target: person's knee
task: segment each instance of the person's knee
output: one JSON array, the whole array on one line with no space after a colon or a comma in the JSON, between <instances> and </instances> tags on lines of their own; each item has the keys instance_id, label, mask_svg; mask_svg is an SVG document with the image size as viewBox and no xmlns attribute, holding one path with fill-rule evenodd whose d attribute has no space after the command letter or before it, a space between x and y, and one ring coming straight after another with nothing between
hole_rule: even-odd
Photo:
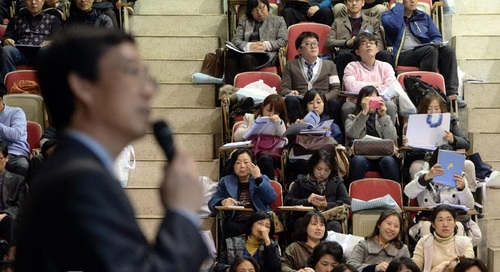
<instances>
[{"instance_id":1,"label":"person's knee","mask_svg":"<svg viewBox=\"0 0 500 272\"><path fill-rule=\"evenodd\" d=\"M392 65L393 65L393 57L391 53L389 51L385 50L380 50L376 55L376 59L380 61L386 62Z\"/></svg>"},{"instance_id":2,"label":"person's knee","mask_svg":"<svg viewBox=\"0 0 500 272\"><path fill-rule=\"evenodd\" d=\"M412 179L414 179L415 174L423 170L424 166L424 161L419 160L415 160L417 161L412 162L409 169L410 177Z\"/></svg>"},{"instance_id":3,"label":"person's knee","mask_svg":"<svg viewBox=\"0 0 500 272\"><path fill-rule=\"evenodd\" d=\"M383 5L381 4L377 4L379 5L376 5L371 8L363 10L363 12L366 16L373 17L374 17L380 20L381 16L383 12L387 11L387 8Z\"/></svg>"},{"instance_id":4,"label":"person's knee","mask_svg":"<svg viewBox=\"0 0 500 272\"><path fill-rule=\"evenodd\" d=\"M335 4L332 8L332 10L334 18L341 18L347 16L348 12L346 7L345 4L341 3L337 3L339 4Z\"/></svg>"}]
</instances>

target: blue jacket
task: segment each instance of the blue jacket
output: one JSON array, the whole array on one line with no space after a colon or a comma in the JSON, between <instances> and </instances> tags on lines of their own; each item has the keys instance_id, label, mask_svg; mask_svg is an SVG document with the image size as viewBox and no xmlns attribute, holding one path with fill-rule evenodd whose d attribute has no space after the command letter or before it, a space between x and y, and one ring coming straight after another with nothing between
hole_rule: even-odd
<instances>
[{"instance_id":1,"label":"blue jacket","mask_svg":"<svg viewBox=\"0 0 500 272\"><path fill-rule=\"evenodd\" d=\"M404 5L401 3L397 3L390 11L383 12L381 19L382 24L385 30L387 43L393 46L393 53L396 65L397 65L399 56L404 39L405 28L404 9ZM410 30L415 37L422 43L429 43L431 42L438 43L442 42L442 37L437 27L430 16L424 12L416 9L410 19Z\"/></svg>"},{"instance_id":2,"label":"blue jacket","mask_svg":"<svg viewBox=\"0 0 500 272\"><path fill-rule=\"evenodd\" d=\"M253 207L256 212L262 211L266 212L271 210L269 206L271 204L276 200L276 194L270 183L269 179L266 175L262 175L262 182L257 186L254 177L249 177L249 184L250 196L252 201ZM208 203L209 208L214 214L216 210L215 206L220 206L222 201L227 198L230 197L238 200L239 182L238 178L235 173L222 177L217 188L217 190ZM227 213L228 218L232 218L234 216L234 212Z\"/></svg>"},{"instance_id":3,"label":"blue jacket","mask_svg":"<svg viewBox=\"0 0 500 272\"><path fill-rule=\"evenodd\" d=\"M311 0L310 3L311 7L313 5L317 5L321 8L331 8L331 0Z\"/></svg>"}]
</instances>

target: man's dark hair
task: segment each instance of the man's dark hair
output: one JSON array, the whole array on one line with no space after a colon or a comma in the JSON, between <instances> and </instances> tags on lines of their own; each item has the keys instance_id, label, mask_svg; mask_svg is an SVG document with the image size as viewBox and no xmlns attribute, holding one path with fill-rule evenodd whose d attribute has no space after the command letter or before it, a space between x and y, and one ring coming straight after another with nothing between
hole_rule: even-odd
<instances>
[{"instance_id":1,"label":"man's dark hair","mask_svg":"<svg viewBox=\"0 0 500 272\"><path fill-rule=\"evenodd\" d=\"M315 38L318 42L319 44L319 37L316 33L308 31L305 31L300 34L299 35L295 41L295 46L297 50L299 49L301 45L303 40L307 38Z\"/></svg>"},{"instance_id":2,"label":"man's dark hair","mask_svg":"<svg viewBox=\"0 0 500 272\"><path fill-rule=\"evenodd\" d=\"M0 152L2 153L3 157L7 157L8 155L8 148L7 144L2 141L0 141Z\"/></svg>"},{"instance_id":3,"label":"man's dark hair","mask_svg":"<svg viewBox=\"0 0 500 272\"><path fill-rule=\"evenodd\" d=\"M356 37L353 42L353 48L355 49L359 49L360 46L363 41L373 41L375 42L375 46L377 45L377 41L376 36L371 33L362 31Z\"/></svg>"},{"instance_id":4,"label":"man's dark hair","mask_svg":"<svg viewBox=\"0 0 500 272\"><path fill-rule=\"evenodd\" d=\"M60 31L54 38L53 42L47 47L42 49L35 63L40 83L41 91L51 119L51 124L57 129L61 129L69 125L74 113L76 101L73 92L70 88L68 81L68 77L72 72L83 78L94 82L98 81L101 72L99 68L99 62L106 53L113 48L123 43L130 43L135 44L134 39L129 35L117 30L91 27L76 27Z\"/></svg>"}]
</instances>

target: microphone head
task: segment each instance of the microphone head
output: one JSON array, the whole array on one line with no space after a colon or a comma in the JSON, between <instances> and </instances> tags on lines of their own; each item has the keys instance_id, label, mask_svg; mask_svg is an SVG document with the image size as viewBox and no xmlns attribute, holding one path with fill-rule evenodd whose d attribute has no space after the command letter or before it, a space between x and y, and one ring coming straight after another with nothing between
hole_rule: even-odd
<instances>
[{"instance_id":1,"label":"microphone head","mask_svg":"<svg viewBox=\"0 0 500 272\"><path fill-rule=\"evenodd\" d=\"M163 150L168 160L170 161L174 158L175 150L173 142L172 133L168 126L166 122L161 120L162 121L158 121L153 124L153 129L155 137L158 143Z\"/></svg>"}]
</instances>

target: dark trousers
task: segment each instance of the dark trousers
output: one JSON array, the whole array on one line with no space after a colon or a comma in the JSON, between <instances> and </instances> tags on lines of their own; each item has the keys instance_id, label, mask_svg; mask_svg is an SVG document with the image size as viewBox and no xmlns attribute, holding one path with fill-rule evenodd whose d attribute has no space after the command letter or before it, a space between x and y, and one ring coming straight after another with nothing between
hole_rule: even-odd
<instances>
[{"instance_id":1,"label":"dark trousers","mask_svg":"<svg viewBox=\"0 0 500 272\"><path fill-rule=\"evenodd\" d=\"M0 233L1 239L7 240L6 241L10 244L8 245L15 243L15 231L14 231L16 224L16 220L11 217L11 216L8 215L0 221Z\"/></svg>"},{"instance_id":2,"label":"dark trousers","mask_svg":"<svg viewBox=\"0 0 500 272\"><path fill-rule=\"evenodd\" d=\"M287 26L288 27L294 24L304 21L312 21L318 23L325 24L329 26L333 25L333 14L331 8L321 8L311 17L307 17L307 11L310 6L308 3L296 2L298 3L290 3L286 5L282 12L282 16L283 16Z\"/></svg>"},{"instance_id":3,"label":"dark trousers","mask_svg":"<svg viewBox=\"0 0 500 272\"><path fill-rule=\"evenodd\" d=\"M29 171L29 161L27 157L9 154L9 160L6 165L6 169L11 172L22 176L26 178L28 177Z\"/></svg>"},{"instance_id":4,"label":"dark trousers","mask_svg":"<svg viewBox=\"0 0 500 272\"><path fill-rule=\"evenodd\" d=\"M226 55L225 72L225 80L226 84L234 85L234 79L237 74L241 72L254 71L260 66L266 63L269 58L267 54L243 54L236 52L232 50L228 50Z\"/></svg>"},{"instance_id":5,"label":"dark trousers","mask_svg":"<svg viewBox=\"0 0 500 272\"><path fill-rule=\"evenodd\" d=\"M391 156L385 156L380 159L372 160L368 159L363 156L356 155L351 158L350 162L349 173L349 177L348 184L346 184L347 189L351 183L356 180L364 178L366 171L377 171L381 172L383 178L393 180L400 183L399 165L395 157Z\"/></svg>"},{"instance_id":6,"label":"dark trousers","mask_svg":"<svg viewBox=\"0 0 500 272\"><path fill-rule=\"evenodd\" d=\"M272 157L268 155L261 155L257 160L257 165L259 168L261 172L261 174L265 175L271 180L275 180L275 174L274 169L275 171L274 165L274 161Z\"/></svg>"},{"instance_id":7,"label":"dark trousers","mask_svg":"<svg viewBox=\"0 0 500 272\"><path fill-rule=\"evenodd\" d=\"M417 48L400 53L398 63L399 65L410 66L418 66L423 71L428 71L437 72L439 68L439 73L444 77L446 88L446 95L454 95L458 94L458 82L457 61L454 49L449 46L444 46L438 49L431 45L430 45Z\"/></svg>"},{"instance_id":8,"label":"dark trousers","mask_svg":"<svg viewBox=\"0 0 500 272\"><path fill-rule=\"evenodd\" d=\"M355 51L342 49L335 55L334 62L335 62L337 71L341 84L343 83L343 79L345 67L352 61L360 61L360 57L353 52ZM376 54L375 58L377 60L389 63L394 69L394 63L392 55L389 51L385 50L381 50Z\"/></svg>"}]
</instances>

